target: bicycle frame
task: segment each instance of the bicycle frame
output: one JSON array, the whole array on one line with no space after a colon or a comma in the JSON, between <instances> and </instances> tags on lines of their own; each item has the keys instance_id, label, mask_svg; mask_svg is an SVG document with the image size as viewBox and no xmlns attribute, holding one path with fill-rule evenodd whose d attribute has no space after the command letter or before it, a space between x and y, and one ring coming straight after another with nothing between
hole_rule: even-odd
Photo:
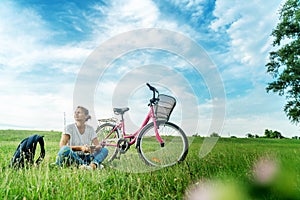
<instances>
[{"instance_id":1,"label":"bicycle frame","mask_svg":"<svg viewBox=\"0 0 300 200\"><path fill-rule=\"evenodd\" d=\"M158 131L156 118L154 113L154 109L153 105L150 105L150 109L147 115L139 129L134 133L132 134L126 134L125 127L125 121L124 119L119 122L114 128L106 137L103 141L104 141L110 137L112 133L118 129L122 131L121 133L124 139L133 139L129 141L129 145L131 146L131 145L135 144L138 135L141 131L148 123L150 120L151 118L154 125L154 128L157 141L161 144L165 142L163 140L160 136ZM103 144L106 146L117 146L117 144Z\"/></svg>"}]
</instances>

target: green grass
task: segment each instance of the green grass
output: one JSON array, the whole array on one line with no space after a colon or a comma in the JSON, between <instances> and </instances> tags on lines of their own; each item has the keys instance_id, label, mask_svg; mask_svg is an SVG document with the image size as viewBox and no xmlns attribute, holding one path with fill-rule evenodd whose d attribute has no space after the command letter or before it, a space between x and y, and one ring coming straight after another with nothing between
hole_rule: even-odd
<instances>
[{"instance_id":1,"label":"green grass","mask_svg":"<svg viewBox=\"0 0 300 200\"><path fill-rule=\"evenodd\" d=\"M188 189L198 182L198 185L213 183L214 187L219 184L223 189L216 187L214 192L219 191L223 195L221 199L242 200L247 199L300 199L300 141L287 139L260 139L220 138L211 152L203 158L198 157L203 140L201 137L189 138L192 142L189 149L189 153L185 161L178 165L154 171L143 163L136 152L134 146L119 160L114 161L111 165L106 165L105 169L96 171L82 171L76 168L54 168L49 165L55 160L61 133L56 132L0 130L0 181L0 199L183 199ZM7 167L12 156L20 141L26 137L36 133L44 136L46 148L46 158L39 167L15 170ZM253 182L253 165L262 157L273 159L278 163L279 169L276 178L271 182L264 185ZM35 155L38 157L39 149ZM226 189L226 194L221 192Z\"/></svg>"}]
</instances>

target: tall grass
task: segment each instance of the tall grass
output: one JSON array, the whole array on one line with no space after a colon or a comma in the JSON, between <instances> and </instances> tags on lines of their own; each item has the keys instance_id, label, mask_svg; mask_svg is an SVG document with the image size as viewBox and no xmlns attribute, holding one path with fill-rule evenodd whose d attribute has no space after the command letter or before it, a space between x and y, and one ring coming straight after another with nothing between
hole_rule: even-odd
<instances>
[{"instance_id":1,"label":"tall grass","mask_svg":"<svg viewBox=\"0 0 300 200\"><path fill-rule=\"evenodd\" d=\"M153 171L143 163L133 147L125 154L111 164L106 164L104 170L90 171L83 171L76 168L61 168L53 167L49 164L54 162L58 148L58 144L61 132L47 132L3 130L0 133L0 157L1 161L0 168L0 199L183 199L188 190L194 185L199 185L212 181L221 181L223 185L232 186L233 190L245 192L243 197L235 198L243 200L245 196L250 199L299 199L300 177L300 141L296 140L246 139L236 138L238 139L221 138L211 152L205 157L200 159L199 152L203 139L199 137L193 138L186 160L178 165ZM16 147L23 138L36 133L44 136L46 147L46 157L40 166L16 170L7 167ZM260 159L265 157L274 159L280 166L281 176L269 185L257 185L253 180L253 166Z\"/></svg>"}]
</instances>

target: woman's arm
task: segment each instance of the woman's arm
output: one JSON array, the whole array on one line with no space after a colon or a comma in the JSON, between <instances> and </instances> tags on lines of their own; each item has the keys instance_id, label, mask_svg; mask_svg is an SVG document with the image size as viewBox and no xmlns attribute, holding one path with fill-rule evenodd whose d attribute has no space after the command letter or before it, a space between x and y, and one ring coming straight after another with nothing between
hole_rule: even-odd
<instances>
[{"instance_id":1,"label":"woman's arm","mask_svg":"<svg viewBox=\"0 0 300 200\"><path fill-rule=\"evenodd\" d=\"M97 137L92 140L92 145L93 143L96 147L97 146L99 145L99 141Z\"/></svg>"},{"instance_id":2,"label":"woman's arm","mask_svg":"<svg viewBox=\"0 0 300 200\"><path fill-rule=\"evenodd\" d=\"M63 146L67 146L68 143L70 139L70 135L66 134L62 134L62 135L59 145L61 149Z\"/></svg>"},{"instance_id":3,"label":"woman's arm","mask_svg":"<svg viewBox=\"0 0 300 200\"><path fill-rule=\"evenodd\" d=\"M70 139L70 135L66 134L62 134L62 135L59 145L61 149L63 146L67 146L68 143ZM70 146L70 148L74 151L79 151L88 152L91 150L87 147L83 146Z\"/></svg>"}]
</instances>

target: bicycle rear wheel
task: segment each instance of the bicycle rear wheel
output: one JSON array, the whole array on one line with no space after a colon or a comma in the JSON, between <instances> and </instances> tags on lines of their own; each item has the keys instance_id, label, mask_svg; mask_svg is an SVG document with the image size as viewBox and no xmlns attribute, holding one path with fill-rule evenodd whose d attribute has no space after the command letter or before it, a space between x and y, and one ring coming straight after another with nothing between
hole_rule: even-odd
<instances>
[{"instance_id":1,"label":"bicycle rear wheel","mask_svg":"<svg viewBox=\"0 0 300 200\"><path fill-rule=\"evenodd\" d=\"M140 133L138 137L137 146L138 152L140 156L145 162L147 164L152 166L165 167L174 165L182 161L186 158L188 151L188 141L186 136L182 129L176 125L172 123L163 121L157 121L158 131L160 136L164 142L163 146L159 143L156 137L154 126L153 122L144 127Z\"/></svg>"},{"instance_id":2,"label":"bicycle rear wheel","mask_svg":"<svg viewBox=\"0 0 300 200\"><path fill-rule=\"evenodd\" d=\"M119 134L119 130L117 129L114 130L115 125L114 125L110 123L106 123L99 126L98 127L96 131L97 136L100 143L104 143L106 148L108 149L108 155L106 159L107 162L110 162L115 159L118 153L118 151L117 144L120 137Z\"/></svg>"}]
</instances>

